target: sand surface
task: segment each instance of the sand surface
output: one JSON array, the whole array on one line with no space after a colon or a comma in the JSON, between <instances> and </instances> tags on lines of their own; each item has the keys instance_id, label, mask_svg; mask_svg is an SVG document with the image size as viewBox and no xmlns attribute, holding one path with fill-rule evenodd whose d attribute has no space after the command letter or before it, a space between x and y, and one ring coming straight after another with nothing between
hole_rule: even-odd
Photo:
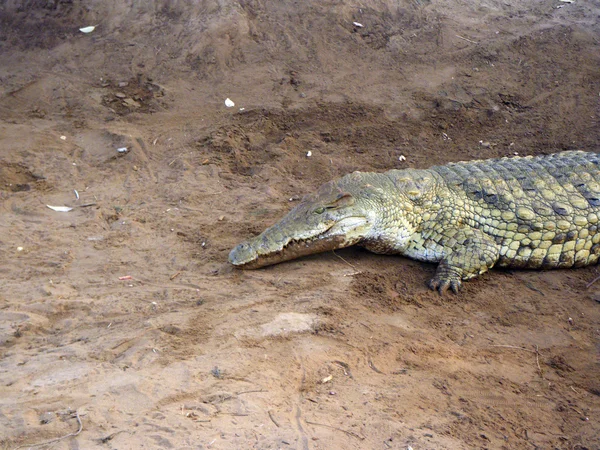
<instances>
[{"instance_id":1,"label":"sand surface","mask_svg":"<svg viewBox=\"0 0 600 450\"><path fill-rule=\"evenodd\" d=\"M7 0L0 9L0 449L12 449L74 436L34 448L71 449L600 449L600 282L586 286L599 275L597 267L549 272L496 270L464 285L461 294L440 296L425 287L436 266L391 256L378 256L357 248L318 255L256 271L238 271L226 263L229 249L278 220L304 195L326 181L355 170L378 171L508 155L537 155L571 149L600 150L600 2L579 0L571 4L556 0L410 1L122 1ZM55 212L45 205L73 207L71 212ZM78 29L92 24L98 27L87 35Z\"/></svg>"}]
</instances>

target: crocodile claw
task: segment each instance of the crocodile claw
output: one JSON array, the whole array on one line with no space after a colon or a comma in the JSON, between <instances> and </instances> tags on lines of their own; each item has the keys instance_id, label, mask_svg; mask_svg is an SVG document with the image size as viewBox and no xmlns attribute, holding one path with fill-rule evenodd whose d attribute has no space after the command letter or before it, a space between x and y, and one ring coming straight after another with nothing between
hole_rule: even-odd
<instances>
[{"instance_id":1,"label":"crocodile claw","mask_svg":"<svg viewBox=\"0 0 600 450\"><path fill-rule=\"evenodd\" d=\"M441 296L450 288L455 294L458 293L462 285L461 279L455 278L443 278L436 276L429 282L429 288L435 291L438 291Z\"/></svg>"}]
</instances>

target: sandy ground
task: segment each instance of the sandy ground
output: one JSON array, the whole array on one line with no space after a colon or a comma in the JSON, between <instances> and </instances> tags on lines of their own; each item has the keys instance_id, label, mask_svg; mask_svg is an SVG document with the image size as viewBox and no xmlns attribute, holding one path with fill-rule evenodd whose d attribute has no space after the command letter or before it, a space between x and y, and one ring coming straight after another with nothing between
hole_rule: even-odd
<instances>
[{"instance_id":1,"label":"sandy ground","mask_svg":"<svg viewBox=\"0 0 600 450\"><path fill-rule=\"evenodd\" d=\"M304 195L325 181L354 170L377 171L515 154L532 155L571 149L597 151L600 135L600 2L577 0L572 5L555 0L411 1L149 1L6 0L0 7L0 448L11 449L73 436L37 448L70 449L409 449L600 449L600 283L586 287L598 274L598 268L546 272L497 270L466 284L460 294L441 297L425 288L436 267L398 257L376 256L358 248L314 256L258 271L237 271L226 263L232 246L276 221ZM70 212L54 212L45 205L74 207ZM90 35L77 30L87 25L98 25ZM224 107L229 96L236 107Z\"/></svg>"}]
</instances>

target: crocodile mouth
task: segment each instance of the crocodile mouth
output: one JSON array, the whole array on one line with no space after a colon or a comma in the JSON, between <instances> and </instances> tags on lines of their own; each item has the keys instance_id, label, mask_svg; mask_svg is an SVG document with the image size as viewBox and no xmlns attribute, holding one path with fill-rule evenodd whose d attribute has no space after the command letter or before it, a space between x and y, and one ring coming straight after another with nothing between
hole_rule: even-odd
<instances>
[{"instance_id":1,"label":"crocodile mouth","mask_svg":"<svg viewBox=\"0 0 600 450\"><path fill-rule=\"evenodd\" d=\"M368 220L363 217L348 217L341 220L334 222L326 229L312 236L289 239L285 242L274 245L269 238L269 230L253 239L240 244L229 253L229 262L240 269L255 269L309 255L351 246L359 242L364 235L364 230L368 224Z\"/></svg>"}]
</instances>

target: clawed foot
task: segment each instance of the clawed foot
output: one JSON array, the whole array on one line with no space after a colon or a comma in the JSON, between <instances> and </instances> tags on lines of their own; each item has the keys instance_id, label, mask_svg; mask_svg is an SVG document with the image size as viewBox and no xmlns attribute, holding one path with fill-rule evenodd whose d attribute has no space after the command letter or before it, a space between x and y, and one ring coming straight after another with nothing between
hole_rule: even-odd
<instances>
[{"instance_id":1,"label":"clawed foot","mask_svg":"<svg viewBox=\"0 0 600 450\"><path fill-rule=\"evenodd\" d=\"M429 282L429 288L435 291L437 290L442 296L450 288L454 293L458 293L462 285L461 280L457 277L441 277L437 275Z\"/></svg>"}]
</instances>

